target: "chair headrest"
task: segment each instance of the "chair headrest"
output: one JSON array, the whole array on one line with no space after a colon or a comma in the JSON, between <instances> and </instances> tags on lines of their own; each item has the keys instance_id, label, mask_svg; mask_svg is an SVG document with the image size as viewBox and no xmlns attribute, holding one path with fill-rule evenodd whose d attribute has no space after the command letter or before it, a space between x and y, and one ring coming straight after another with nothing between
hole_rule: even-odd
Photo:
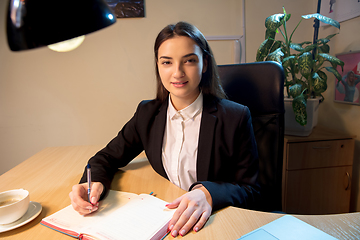
<instances>
[{"instance_id":1,"label":"chair headrest","mask_svg":"<svg viewBox=\"0 0 360 240\"><path fill-rule=\"evenodd\" d=\"M283 114L285 110L284 109L284 72L282 67L278 62L265 61L267 62L246 63L242 64L220 65L218 67L220 77L224 89L229 99L242 104L248 106L253 116L272 114Z\"/></svg>"}]
</instances>

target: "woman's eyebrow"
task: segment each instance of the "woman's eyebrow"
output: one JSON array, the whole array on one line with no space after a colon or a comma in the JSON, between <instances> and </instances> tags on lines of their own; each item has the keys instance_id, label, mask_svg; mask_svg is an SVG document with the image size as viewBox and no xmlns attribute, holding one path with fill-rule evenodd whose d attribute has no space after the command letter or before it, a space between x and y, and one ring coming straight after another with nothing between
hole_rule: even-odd
<instances>
[{"instance_id":1,"label":"woman's eyebrow","mask_svg":"<svg viewBox=\"0 0 360 240\"><path fill-rule=\"evenodd\" d=\"M165 56L160 56L159 59L163 59L161 58L168 59L173 59L171 57Z\"/></svg>"},{"instance_id":2,"label":"woman's eyebrow","mask_svg":"<svg viewBox=\"0 0 360 240\"><path fill-rule=\"evenodd\" d=\"M197 58L197 54L193 53L190 53L185 55L184 54L183 58L191 57L192 56L196 56Z\"/></svg>"},{"instance_id":3,"label":"woman's eyebrow","mask_svg":"<svg viewBox=\"0 0 360 240\"><path fill-rule=\"evenodd\" d=\"M197 54L193 53L190 53L185 55L181 58L188 58L186 57L196 56L197 58ZM159 59L163 59L161 58L166 59L172 59L172 57L164 56L160 56Z\"/></svg>"}]
</instances>

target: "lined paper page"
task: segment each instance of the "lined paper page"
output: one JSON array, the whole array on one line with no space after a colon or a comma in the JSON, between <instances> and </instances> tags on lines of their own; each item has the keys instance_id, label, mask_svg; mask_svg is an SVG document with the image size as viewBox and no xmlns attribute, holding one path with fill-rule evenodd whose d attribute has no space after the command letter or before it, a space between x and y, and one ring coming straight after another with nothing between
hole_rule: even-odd
<instances>
[{"instance_id":1,"label":"lined paper page","mask_svg":"<svg viewBox=\"0 0 360 240\"><path fill-rule=\"evenodd\" d=\"M44 221L49 223L55 226L66 230L70 230L78 233L82 233L84 228L85 228L100 221L100 219L112 213L116 209L123 206L129 202L132 198L136 198L139 196L136 194L110 190L107 197L102 201L100 203L99 209L95 212L86 216L83 216L76 212L71 205L43 219Z\"/></svg>"},{"instance_id":2,"label":"lined paper page","mask_svg":"<svg viewBox=\"0 0 360 240\"><path fill-rule=\"evenodd\" d=\"M141 194L135 201L134 199L125 206L117 210L102 221L84 231L90 235L103 239L118 240L124 239L125 240L133 240L149 239L160 229L165 225L167 225L176 209L171 210L165 207L166 202L149 195Z\"/></svg>"}]
</instances>

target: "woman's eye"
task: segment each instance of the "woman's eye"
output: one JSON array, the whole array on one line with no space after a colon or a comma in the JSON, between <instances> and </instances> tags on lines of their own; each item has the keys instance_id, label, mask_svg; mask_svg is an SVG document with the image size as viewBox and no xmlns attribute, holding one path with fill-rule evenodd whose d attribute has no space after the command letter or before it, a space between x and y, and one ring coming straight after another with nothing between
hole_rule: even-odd
<instances>
[{"instance_id":1,"label":"woman's eye","mask_svg":"<svg viewBox=\"0 0 360 240\"><path fill-rule=\"evenodd\" d=\"M186 61L186 62L193 63L197 62L196 61L196 59L189 59L187 60Z\"/></svg>"},{"instance_id":2,"label":"woman's eye","mask_svg":"<svg viewBox=\"0 0 360 240\"><path fill-rule=\"evenodd\" d=\"M165 61L160 64L164 65L167 65L171 63L170 61Z\"/></svg>"}]
</instances>

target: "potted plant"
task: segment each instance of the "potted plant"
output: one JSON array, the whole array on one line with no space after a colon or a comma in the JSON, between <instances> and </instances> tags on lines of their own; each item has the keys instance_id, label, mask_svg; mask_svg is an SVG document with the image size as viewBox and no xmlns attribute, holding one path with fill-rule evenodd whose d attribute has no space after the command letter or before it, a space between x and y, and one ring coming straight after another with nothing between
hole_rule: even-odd
<instances>
[{"instance_id":1,"label":"potted plant","mask_svg":"<svg viewBox=\"0 0 360 240\"><path fill-rule=\"evenodd\" d=\"M291 18L291 14L287 14L284 7L282 14L275 14L266 18L265 23L266 29L265 40L260 46L257 52L256 61L276 61L282 64L285 74L286 79L284 84L287 92L288 98L292 98L292 107L296 122L303 126L307 124L308 117L306 109L308 100L318 98L317 103L324 101L322 94L327 88L327 76L324 69L333 74L340 82L341 76L336 69L339 64L342 68L344 63L337 58L329 54L330 48L328 44L331 38L339 33L330 35L325 38L317 39L317 31L314 32L314 40L297 43L293 42L293 37L294 33L303 19L308 19L315 18L318 27L318 20L340 29L340 24L336 21L330 18L324 16L319 13L304 15L291 33L287 27L287 22ZM275 38L278 32L282 36L281 40ZM326 62L329 66L324 66Z\"/></svg>"}]
</instances>

